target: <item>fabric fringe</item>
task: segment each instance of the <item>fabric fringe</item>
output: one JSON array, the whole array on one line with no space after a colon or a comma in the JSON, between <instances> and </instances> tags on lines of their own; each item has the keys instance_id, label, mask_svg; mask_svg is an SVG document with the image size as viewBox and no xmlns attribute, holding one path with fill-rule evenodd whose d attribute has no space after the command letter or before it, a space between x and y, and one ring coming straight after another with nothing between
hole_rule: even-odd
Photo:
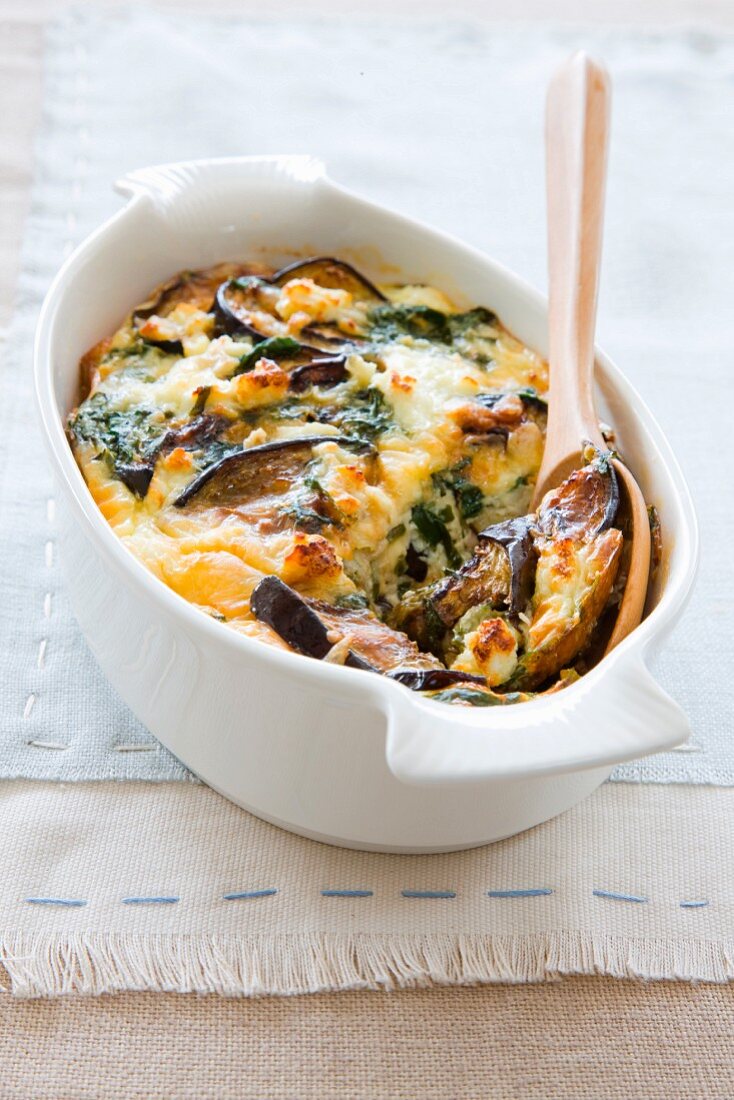
<instances>
[{"instance_id":1,"label":"fabric fringe","mask_svg":"<svg viewBox=\"0 0 734 1100\"><path fill-rule=\"evenodd\" d=\"M698 940L677 941L597 935L581 932L564 932L521 937L489 937L460 935L396 937L384 935L272 934L257 937L145 934L0 934L0 963L7 977L2 990L20 998L52 997L70 994L96 995L126 991L159 991L244 997L299 994L352 989L391 989L423 986L539 982L571 974L598 974L624 978L725 982L734 979L734 940L727 944Z\"/></svg>"}]
</instances>

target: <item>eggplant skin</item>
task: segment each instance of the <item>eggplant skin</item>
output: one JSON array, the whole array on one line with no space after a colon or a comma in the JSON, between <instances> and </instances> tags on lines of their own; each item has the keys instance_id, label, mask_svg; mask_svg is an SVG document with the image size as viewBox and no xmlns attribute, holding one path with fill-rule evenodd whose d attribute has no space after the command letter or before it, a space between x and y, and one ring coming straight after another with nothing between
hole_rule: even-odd
<instances>
[{"instance_id":1,"label":"eggplant skin","mask_svg":"<svg viewBox=\"0 0 734 1100\"><path fill-rule=\"evenodd\" d=\"M115 476L133 493L140 499L144 499L147 494L154 472L154 462L141 462L125 463L117 462L114 467Z\"/></svg>"},{"instance_id":2,"label":"eggplant skin","mask_svg":"<svg viewBox=\"0 0 734 1100\"><path fill-rule=\"evenodd\" d=\"M262 358L274 360L289 376L289 389L294 392L302 392L313 385L326 386L338 384L347 378L346 355L327 356L322 349L303 344L290 337L274 337L257 342L252 351L243 357L231 377L251 371Z\"/></svg>"},{"instance_id":3,"label":"eggplant skin","mask_svg":"<svg viewBox=\"0 0 734 1100\"><path fill-rule=\"evenodd\" d=\"M268 313L267 304L258 300L269 285L266 281L258 277L248 277L244 280L228 279L219 286L216 292L213 308L218 330L230 336L246 335L256 342L263 341L270 334L261 331L251 324L248 318L251 313L263 312Z\"/></svg>"},{"instance_id":4,"label":"eggplant skin","mask_svg":"<svg viewBox=\"0 0 734 1100\"><path fill-rule=\"evenodd\" d=\"M511 571L510 560L506 549L495 540L488 538L478 544L475 555L453 575L440 582L430 598L431 605L447 629L451 628L470 608L487 602L496 608L507 605L511 589Z\"/></svg>"},{"instance_id":5,"label":"eggplant skin","mask_svg":"<svg viewBox=\"0 0 734 1100\"><path fill-rule=\"evenodd\" d=\"M309 278L324 288L345 290L351 293L356 300L380 302L388 301L377 287L351 265L333 257L313 257L305 260L300 260L282 268L272 276L271 282L280 287L292 279Z\"/></svg>"},{"instance_id":6,"label":"eggplant skin","mask_svg":"<svg viewBox=\"0 0 734 1100\"><path fill-rule=\"evenodd\" d=\"M199 506L235 506L251 499L263 490L265 483L274 483L279 477L294 479L302 470L310 459L313 447L339 437L319 435L274 441L227 455L206 469L194 479L173 502L175 507L184 508L194 503Z\"/></svg>"},{"instance_id":7,"label":"eggplant skin","mask_svg":"<svg viewBox=\"0 0 734 1100\"><path fill-rule=\"evenodd\" d=\"M346 356L337 356L325 357L322 352L319 357L314 358L311 362L297 367L289 375L289 388L295 392L302 392L312 386L332 386L345 381L347 377Z\"/></svg>"},{"instance_id":8,"label":"eggplant skin","mask_svg":"<svg viewBox=\"0 0 734 1100\"><path fill-rule=\"evenodd\" d=\"M517 614L527 604L532 588L535 566L537 558L533 537L533 517L529 515L504 521L490 527L479 533L480 542L491 542L502 548L507 555L510 571L510 581L509 592L506 599L507 607L511 614Z\"/></svg>"},{"instance_id":9,"label":"eggplant skin","mask_svg":"<svg viewBox=\"0 0 734 1100\"><path fill-rule=\"evenodd\" d=\"M275 575L263 577L253 591L250 600L250 608L257 619L271 627L292 648L305 655L320 659L326 656L333 644L329 641L327 628L318 615L298 594Z\"/></svg>"},{"instance_id":10,"label":"eggplant skin","mask_svg":"<svg viewBox=\"0 0 734 1100\"><path fill-rule=\"evenodd\" d=\"M468 683L486 686L486 681L484 677L461 671L443 668L429 669L417 669L399 668L387 673L388 677L397 681L415 691L431 691L444 689L459 684Z\"/></svg>"},{"instance_id":11,"label":"eggplant skin","mask_svg":"<svg viewBox=\"0 0 734 1100\"><path fill-rule=\"evenodd\" d=\"M421 651L442 655L446 636L447 627L435 610L430 598L435 590L435 585L429 585L422 588L408 590L390 612L387 619L390 625L405 634L416 643Z\"/></svg>"},{"instance_id":12,"label":"eggplant skin","mask_svg":"<svg viewBox=\"0 0 734 1100\"><path fill-rule=\"evenodd\" d=\"M334 644L330 639L328 629L317 612L295 591L273 574L262 579L253 591L250 601L251 610L258 620L267 624L290 646L303 655L323 660ZM346 657L345 664L366 671L379 671L351 650Z\"/></svg>"},{"instance_id":13,"label":"eggplant skin","mask_svg":"<svg viewBox=\"0 0 734 1100\"><path fill-rule=\"evenodd\" d=\"M602 455L593 462L575 471L557 488L547 493L540 504L537 520L538 529L543 535L553 538L571 538L577 540L588 540L613 525L619 506L619 491L617 478L611 460L611 455Z\"/></svg>"},{"instance_id":14,"label":"eggplant skin","mask_svg":"<svg viewBox=\"0 0 734 1100\"><path fill-rule=\"evenodd\" d=\"M186 449L194 449L202 446L213 439L231 423L224 417L211 414L200 414L178 428L171 428L164 433L153 452L155 455L179 447Z\"/></svg>"}]
</instances>

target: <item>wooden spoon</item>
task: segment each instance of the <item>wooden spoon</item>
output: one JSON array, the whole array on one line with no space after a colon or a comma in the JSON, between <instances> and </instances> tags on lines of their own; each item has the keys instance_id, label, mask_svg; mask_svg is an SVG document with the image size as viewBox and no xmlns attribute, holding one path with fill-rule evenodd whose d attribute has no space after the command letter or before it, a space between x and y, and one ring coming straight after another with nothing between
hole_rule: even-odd
<instances>
[{"instance_id":1,"label":"wooden spoon","mask_svg":"<svg viewBox=\"0 0 734 1100\"><path fill-rule=\"evenodd\" d=\"M604 68L580 51L561 67L549 86L546 119L546 152L549 272L549 409L545 448L532 503L535 509L546 492L555 488L574 470L585 464L582 452L586 441L606 451L593 400L594 338L600 264L610 105L610 80ZM629 519L629 569L624 593L606 651L610 651L641 621L650 571L650 529L645 501L634 477L621 461L614 461Z\"/></svg>"}]
</instances>

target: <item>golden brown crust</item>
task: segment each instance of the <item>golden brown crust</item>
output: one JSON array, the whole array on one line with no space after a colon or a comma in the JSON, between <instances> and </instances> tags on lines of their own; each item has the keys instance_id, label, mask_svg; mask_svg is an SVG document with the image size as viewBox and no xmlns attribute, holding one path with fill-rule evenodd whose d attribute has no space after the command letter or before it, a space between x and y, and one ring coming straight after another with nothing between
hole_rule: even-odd
<instances>
[{"instance_id":1,"label":"golden brown crust","mask_svg":"<svg viewBox=\"0 0 734 1100\"><path fill-rule=\"evenodd\" d=\"M112 337L107 337L96 344L83 355L80 361L79 388L78 403L84 401L97 386L99 379L99 367L102 360L109 351L112 345Z\"/></svg>"},{"instance_id":2,"label":"golden brown crust","mask_svg":"<svg viewBox=\"0 0 734 1100\"><path fill-rule=\"evenodd\" d=\"M481 665L487 662L498 652L508 654L515 651L516 647L515 639L502 619L492 618L484 621L478 626L472 648L476 660Z\"/></svg>"},{"instance_id":3,"label":"golden brown crust","mask_svg":"<svg viewBox=\"0 0 734 1100\"><path fill-rule=\"evenodd\" d=\"M547 641L527 650L519 663L518 671L512 678L512 686L528 690L541 684L573 662L589 642L599 619L610 597L619 566L623 542L622 532L615 529L610 529L597 537L596 542L599 571L580 602L577 618L568 620L566 630L559 635L551 633ZM569 540L562 540L559 550L558 576L568 575L569 559ZM528 643L533 644L533 630L531 625Z\"/></svg>"},{"instance_id":4,"label":"golden brown crust","mask_svg":"<svg viewBox=\"0 0 734 1100\"><path fill-rule=\"evenodd\" d=\"M320 535L311 536L298 533L295 537L293 548L286 556L283 565L283 579L289 584L295 583L305 585L319 578L337 577L341 570L340 562L332 545Z\"/></svg>"}]
</instances>

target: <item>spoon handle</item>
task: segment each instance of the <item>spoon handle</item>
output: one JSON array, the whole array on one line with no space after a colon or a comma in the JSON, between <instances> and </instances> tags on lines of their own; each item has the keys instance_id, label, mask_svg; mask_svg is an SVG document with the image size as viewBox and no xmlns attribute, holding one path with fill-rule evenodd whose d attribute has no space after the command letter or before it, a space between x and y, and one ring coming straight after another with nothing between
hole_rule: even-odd
<instances>
[{"instance_id":1,"label":"spoon handle","mask_svg":"<svg viewBox=\"0 0 734 1100\"><path fill-rule=\"evenodd\" d=\"M578 456L583 438L604 447L593 401L593 349L601 251L610 104L610 82L605 69L581 51L564 64L551 82L547 98L546 127L549 279L549 417L544 466L549 472L565 457Z\"/></svg>"}]
</instances>

